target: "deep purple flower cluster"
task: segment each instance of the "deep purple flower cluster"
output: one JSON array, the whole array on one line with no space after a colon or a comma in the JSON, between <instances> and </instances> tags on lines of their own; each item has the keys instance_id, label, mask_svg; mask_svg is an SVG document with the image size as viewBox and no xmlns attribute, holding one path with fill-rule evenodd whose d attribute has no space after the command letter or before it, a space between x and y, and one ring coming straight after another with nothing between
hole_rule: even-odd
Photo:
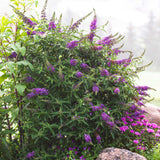
<instances>
[{"instance_id":1,"label":"deep purple flower cluster","mask_svg":"<svg viewBox=\"0 0 160 160\"><path fill-rule=\"evenodd\" d=\"M35 96L40 95L48 95L48 90L44 88L33 88L31 93L30 93L27 95L28 99L29 99Z\"/></svg>"},{"instance_id":2,"label":"deep purple flower cluster","mask_svg":"<svg viewBox=\"0 0 160 160\"><path fill-rule=\"evenodd\" d=\"M95 37L95 32L90 32L89 36L88 34L88 39L91 41L93 41L94 35Z\"/></svg>"},{"instance_id":3,"label":"deep purple flower cluster","mask_svg":"<svg viewBox=\"0 0 160 160\"><path fill-rule=\"evenodd\" d=\"M34 82L34 80L31 76L27 76L26 78L25 76L25 79L27 83L32 82Z\"/></svg>"},{"instance_id":4,"label":"deep purple flower cluster","mask_svg":"<svg viewBox=\"0 0 160 160\"><path fill-rule=\"evenodd\" d=\"M118 128L122 131L120 132L122 133L129 129L129 127L127 126L122 126Z\"/></svg>"},{"instance_id":5,"label":"deep purple flower cluster","mask_svg":"<svg viewBox=\"0 0 160 160\"><path fill-rule=\"evenodd\" d=\"M11 53L12 54L7 57L9 58L16 58L17 57L17 53L15 51Z\"/></svg>"},{"instance_id":6,"label":"deep purple flower cluster","mask_svg":"<svg viewBox=\"0 0 160 160\"><path fill-rule=\"evenodd\" d=\"M99 87L95 84L94 83L92 90L93 92L98 93L99 91Z\"/></svg>"},{"instance_id":7,"label":"deep purple flower cluster","mask_svg":"<svg viewBox=\"0 0 160 160\"><path fill-rule=\"evenodd\" d=\"M149 89L151 87L145 86L135 86L135 88L139 91L140 90L145 91Z\"/></svg>"},{"instance_id":8,"label":"deep purple flower cluster","mask_svg":"<svg viewBox=\"0 0 160 160\"><path fill-rule=\"evenodd\" d=\"M112 51L108 51L109 56L110 54L117 55L122 52L117 48L113 49L110 50Z\"/></svg>"},{"instance_id":9,"label":"deep purple flower cluster","mask_svg":"<svg viewBox=\"0 0 160 160\"><path fill-rule=\"evenodd\" d=\"M92 105L91 107L92 111L96 111L101 110L105 107L102 103L100 106L94 106Z\"/></svg>"},{"instance_id":10,"label":"deep purple flower cluster","mask_svg":"<svg viewBox=\"0 0 160 160\"><path fill-rule=\"evenodd\" d=\"M95 18L94 18L90 25L90 30L95 30L97 28L96 23L97 23L97 19Z\"/></svg>"},{"instance_id":11,"label":"deep purple flower cluster","mask_svg":"<svg viewBox=\"0 0 160 160\"><path fill-rule=\"evenodd\" d=\"M97 135L96 138L99 144L100 142L101 144L101 139L100 135Z\"/></svg>"},{"instance_id":12,"label":"deep purple flower cluster","mask_svg":"<svg viewBox=\"0 0 160 160\"><path fill-rule=\"evenodd\" d=\"M71 59L70 61L70 65L73 66L75 66L77 64L77 60L75 59Z\"/></svg>"},{"instance_id":13,"label":"deep purple flower cluster","mask_svg":"<svg viewBox=\"0 0 160 160\"><path fill-rule=\"evenodd\" d=\"M110 116L104 112L102 112L101 115L103 121L109 121L110 120Z\"/></svg>"},{"instance_id":14,"label":"deep purple flower cluster","mask_svg":"<svg viewBox=\"0 0 160 160\"><path fill-rule=\"evenodd\" d=\"M122 65L122 63L124 67L126 67L131 63L131 59L124 59L120 60L116 60L112 62L115 64Z\"/></svg>"},{"instance_id":15,"label":"deep purple flower cluster","mask_svg":"<svg viewBox=\"0 0 160 160\"><path fill-rule=\"evenodd\" d=\"M100 40L98 40L97 44L104 45L104 46L107 45L108 46L113 44L113 40L109 37L111 36L106 36L108 37L105 37Z\"/></svg>"},{"instance_id":16,"label":"deep purple flower cluster","mask_svg":"<svg viewBox=\"0 0 160 160\"><path fill-rule=\"evenodd\" d=\"M48 69L51 73L55 72L55 67L54 69L53 65L49 64L47 67L47 71Z\"/></svg>"},{"instance_id":17,"label":"deep purple flower cluster","mask_svg":"<svg viewBox=\"0 0 160 160\"><path fill-rule=\"evenodd\" d=\"M76 47L77 45L78 47L78 41L72 41L68 43L67 43L66 47L70 49L72 49Z\"/></svg>"},{"instance_id":18,"label":"deep purple flower cluster","mask_svg":"<svg viewBox=\"0 0 160 160\"><path fill-rule=\"evenodd\" d=\"M117 86L114 91L115 94L119 94L120 92L120 90Z\"/></svg>"},{"instance_id":19,"label":"deep purple flower cluster","mask_svg":"<svg viewBox=\"0 0 160 160\"><path fill-rule=\"evenodd\" d=\"M83 77L83 73L79 71L76 73L76 75L78 78Z\"/></svg>"},{"instance_id":20,"label":"deep purple flower cluster","mask_svg":"<svg viewBox=\"0 0 160 160\"><path fill-rule=\"evenodd\" d=\"M48 30L55 29L56 27L55 22L51 21L49 24Z\"/></svg>"},{"instance_id":21,"label":"deep purple flower cluster","mask_svg":"<svg viewBox=\"0 0 160 160\"><path fill-rule=\"evenodd\" d=\"M28 18L23 15L23 21L30 26L30 28L35 26L33 25L37 25L37 23L35 23L30 19Z\"/></svg>"},{"instance_id":22,"label":"deep purple flower cluster","mask_svg":"<svg viewBox=\"0 0 160 160\"><path fill-rule=\"evenodd\" d=\"M88 143L92 142L91 138L89 134L84 134L84 137L87 143Z\"/></svg>"},{"instance_id":23,"label":"deep purple flower cluster","mask_svg":"<svg viewBox=\"0 0 160 160\"><path fill-rule=\"evenodd\" d=\"M31 151L33 152L29 152L26 157L26 158L30 159L30 158L34 157L35 153L35 151Z\"/></svg>"},{"instance_id":24,"label":"deep purple flower cluster","mask_svg":"<svg viewBox=\"0 0 160 160\"><path fill-rule=\"evenodd\" d=\"M103 48L103 46L94 46L94 50L102 50Z\"/></svg>"},{"instance_id":25,"label":"deep purple flower cluster","mask_svg":"<svg viewBox=\"0 0 160 160\"><path fill-rule=\"evenodd\" d=\"M103 69L100 71L102 77L107 76L109 76L110 75L108 71L109 70Z\"/></svg>"},{"instance_id":26,"label":"deep purple flower cluster","mask_svg":"<svg viewBox=\"0 0 160 160\"><path fill-rule=\"evenodd\" d=\"M41 36L46 32L34 31L28 30L27 33L28 36L36 35L36 34L40 36Z\"/></svg>"},{"instance_id":27,"label":"deep purple flower cluster","mask_svg":"<svg viewBox=\"0 0 160 160\"><path fill-rule=\"evenodd\" d=\"M88 69L89 67L87 64L83 63L79 66L82 67L84 69Z\"/></svg>"}]
</instances>

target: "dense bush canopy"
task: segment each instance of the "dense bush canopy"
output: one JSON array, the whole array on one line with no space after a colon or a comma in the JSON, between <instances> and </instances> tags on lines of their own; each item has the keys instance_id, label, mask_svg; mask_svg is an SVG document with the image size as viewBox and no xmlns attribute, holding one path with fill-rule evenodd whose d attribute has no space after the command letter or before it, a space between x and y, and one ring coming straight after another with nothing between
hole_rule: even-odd
<instances>
[{"instance_id":1,"label":"dense bush canopy","mask_svg":"<svg viewBox=\"0 0 160 160\"><path fill-rule=\"evenodd\" d=\"M33 3L31 0L20 2L16 0L12 0L12 7L16 15L9 18L5 16L1 17L0 34L0 55L1 59L0 70L2 74L0 78L1 89L0 114L0 151L2 159L41 159L45 160L52 159L95 159L103 148L112 146L124 148L134 151L139 152L139 150L148 151L153 148L158 140L160 131L158 125L150 123L145 119L144 112L140 107L145 104L147 95L148 86L135 86L134 79L139 71L143 70L147 66L138 67L139 63L143 57L134 57L131 51L123 51L122 46L115 47L123 37L118 34L101 37L96 33L104 29L105 25L101 27L97 27L97 19L95 10L76 22L68 26L62 25L61 18L57 19L54 14L49 21L45 15L46 2L41 14L41 18L29 18L25 16L25 9ZM78 30L78 26L91 14L94 14L93 20L89 26L90 30L89 33ZM118 56L124 53L128 54L126 58L118 60Z\"/></svg>"}]
</instances>

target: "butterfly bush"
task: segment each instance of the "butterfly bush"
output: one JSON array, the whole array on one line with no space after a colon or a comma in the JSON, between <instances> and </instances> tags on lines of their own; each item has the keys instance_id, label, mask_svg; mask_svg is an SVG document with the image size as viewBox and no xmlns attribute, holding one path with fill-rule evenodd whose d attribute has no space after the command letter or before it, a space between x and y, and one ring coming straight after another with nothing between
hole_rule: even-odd
<instances>
[{"instance_id":1,"label":"butterfly bush","mask_svg":"<svg viewBox=\"0 0 160 160\"><path fill-rule=\"evenodd\" d=\"M123 37L117 34L106 35L105 31L102 38L98 35L99 31L104 31L104 26L97 26L98 21L95 10L69 26L61 24L61 18L56 18L55 13L49 20L45 12L47 1L44 6L41 17L35 18L20 9L24 4L18 4L13 0L11 6L16 14L10 19L4 17L0 20L3 22L0 27L2 50L0 54L2 63L0 65L0 69L3 74L0 81L1 92L0 111L2 115L0 118L1 125L0 146L0 154L3 159L60 159L64 160L71 159L95 159L102 150L107 147L114 147L125 148L142 154L150 152L155 145L159 142L160 132L160 128L157 124L149 122L145 117L145 111L140 108L145 105L148 95L147 91L152 88L146 86L136 86L134 81L139 71L144 70L148 65L139 67L139 62L143 56L135 57L131 51L123 51L122 46L117 47L118 43ZM78 28L83 21L92 14L94 18L88 26L90 31L83 32ZM120 59L117 56L122 53L126 53L127 57ZM31 6L33 1L29 1L24 5ZM15 31L13 31L13 25L15 25Z\"/></svg>"}]
</instances>

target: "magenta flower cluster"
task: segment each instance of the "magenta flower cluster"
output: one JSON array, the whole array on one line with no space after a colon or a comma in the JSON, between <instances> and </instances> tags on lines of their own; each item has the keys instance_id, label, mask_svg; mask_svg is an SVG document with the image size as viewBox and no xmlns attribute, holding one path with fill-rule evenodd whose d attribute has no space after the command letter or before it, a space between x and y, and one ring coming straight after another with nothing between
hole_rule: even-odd
<instances>
[{"instance_id":1,"label":"magenta flower cluster","mask_svg":"<svg viewBox=\"0 0 160 160\"><path fill-rule=\"evenodd\" d=\"M35 153L35 151L31 151L33 152L29 152L26 157L26 158L30 159L30 158L34 157Z\"/></svg>"},{"instance_id":2,"label":"magenta flower cluster","mask_svg":"<svg viewBox=\"0 0 160 160\"><path fill-rule=\"evenodd\" d=\"M78 41L72 41L68 43L67 43L66 47L69 49L72 49L76 47L77 45L78 47Z\"/></svg>"}]
</instances>

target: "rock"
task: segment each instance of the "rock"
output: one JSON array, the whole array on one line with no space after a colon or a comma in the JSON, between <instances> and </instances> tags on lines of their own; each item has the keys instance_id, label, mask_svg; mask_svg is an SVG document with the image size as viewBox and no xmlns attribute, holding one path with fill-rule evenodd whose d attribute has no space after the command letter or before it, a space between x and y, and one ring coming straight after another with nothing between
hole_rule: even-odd
<instances>
[{"instance_id":1,"label":"rock","mask_svg":"<svg viewBox=\"0 0 160 160\"><path fill-rule=\"evenodd\" d=\"M146 111L145 115L145 119L149 119L147 120L151 123L155 123L160 126L160 107L153 105L149 103L146 103L145 106L142 107L142 109Z\"/></svg>"},{"instance_id":2,"label":"rock","mask_svg":"<svg viewBox=\"0 0 160 160\"><path fill-rule=\"evenodd\" d=\"M147 160L146 158L138 154L125 149L113 148L112 146L111 148L107 148L103 150L102 151L99 155L97 159L95 160Z\"/></svg>"}]
</instances>

